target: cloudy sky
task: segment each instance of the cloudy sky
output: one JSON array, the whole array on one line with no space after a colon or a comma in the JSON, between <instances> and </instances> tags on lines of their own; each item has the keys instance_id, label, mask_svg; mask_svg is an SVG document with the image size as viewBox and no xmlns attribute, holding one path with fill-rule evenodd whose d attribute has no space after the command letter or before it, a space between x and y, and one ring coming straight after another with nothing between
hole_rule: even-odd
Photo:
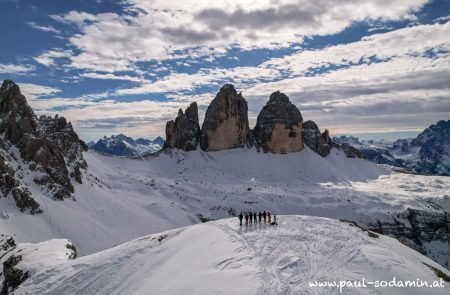
<instances>
[{"instance_id":1,"label":"cloudy sky","mask_svg":"<svg viewBox=\"0 0 450 295\"><path fill-rule=\"evenodd\" d=\"M272 92L279 90L286 93L299 108L305 120L313 120L323 129L328 128L332 134L362 134L366 137L401 137L412 135L441 119L450 119L450 0L246 0L192 0L186 1L164 0L91 0L53 1L0 0L0 80L13 79L18 83L32 106L40 114L58 114L66 116L84 140L97 139L102 136L120 133L151 138L164 133L165 121L175 118L178 108L185 108L192 100L199 103L201 117L215 94L224 83L233 83L248 101L251 126L255 121L258 113Z\"/></svg>"}]
</instances>

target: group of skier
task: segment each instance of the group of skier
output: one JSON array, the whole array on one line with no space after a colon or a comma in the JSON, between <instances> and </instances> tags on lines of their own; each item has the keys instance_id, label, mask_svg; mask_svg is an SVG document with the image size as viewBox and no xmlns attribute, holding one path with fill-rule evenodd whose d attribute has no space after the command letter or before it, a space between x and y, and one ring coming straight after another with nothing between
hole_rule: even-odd
<instances>
[{"instance_id":1,"label":"group of skier","mask_svg":"<svg viewBox=\"0 0 450 295\"><path fill-rule=\"evenodd\" d=\"M245 220L245 225L261 223L263 221L264 223L268 223L272 225L277 225L276 219L276 215L274 213L273 215L269 212L263 211L264 212L259 212L259 214L250 212L243 213L241 212L238 216L241 227L243 224L243 220ZM272 218L273 216L273 221L272 222Z\"/></svg>"}]
</instances>

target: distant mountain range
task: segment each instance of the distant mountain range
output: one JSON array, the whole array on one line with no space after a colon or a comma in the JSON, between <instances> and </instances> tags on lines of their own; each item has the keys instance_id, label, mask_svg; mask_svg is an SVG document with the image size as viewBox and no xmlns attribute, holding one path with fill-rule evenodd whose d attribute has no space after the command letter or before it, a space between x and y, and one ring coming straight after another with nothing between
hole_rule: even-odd
<instances>
[{"instance_id":1,"label":"distant mountain range","mask_svg":"<svg viewBox=\"0 0 450 295\"><path fill-rule=\"evenodd\" d=\"M253 228L240 232L227 225L228 221L216 222L216 231L211 226L186 229L186 235L178 235L173 229L211 220L234 216L241 212L271 211L279 216L278 222L283 231L289 227L291 235L297 235L298 221L306 229L317 223L319 219L294 218L283 215L299 214L338 218L376 233L366 233L353 226L343 226L339 220L322 223L308 234L315 243L300 251L353 237L388 242L382 234L393 236L447 268L450 263L448 243L450 237L448 213L450 208L448 177L414 175L392 172L360 158L361 152L351 145L362 148L364 144L353 138L345 138L348 142L333 143L327 130L321 131L313 121L303 121L300 111L283 93L273 92L258 116L255 128L249 129L247 103L232 85L224 85L208 107L204 121L200 129L197 105L193 103L166 124L166 140L133 139L122 134L104 138L89 146L98 152L87 152L88 147L78 136L70 123L63 117L37 117L14 82L6 79L0 87L0 278L1 294L49 293L62 294L55 289L49 290L55 280L62 283L62 292L81 293L74 289L66 289L69 283L58 277L73 278L74 274L60 270L76 264L84 269L73 269L74 273L84 275L74 279L82 281L92 273L100 271L111 282L110 271L122 267L123 257L131 259L130 265L138 265L142 258L140 248L144 242L150 258L161 249L175 249L161 255L177 255L180 243L198 253L197 245L205 244L204 254L216 258L216 253L209 240L198 241L190 246L185 243L208 230L213 240L227 248L230 237L239 239L243 236L269 237L265 228ZM418 169L428 169L434 174L448 172L449 122L442 121L426 130L415 139L401 141L395 143L367 144L383 155L386 149L395 163L397 154L404 155L402 164ZM86 256L152 232L159 235L138 239L136 244L117 246L98 256ZM331 257L324 265L341 265L333 245L318 255ZM106 264L107 268L98 268L97 257L108 259L111 253L119 259ZM280 251L291 254L289 245L297 247L298 242L282 240ZM76 258L77 252L88 258L56 268L57 264ZM287 255L276 269L292 269ZM71 284L77 288L95 291L90 280L85 285ZM104 154L140 156L146 160L106 156ZM215 271L223 264L209 259L205 261ZM166 149L153 158L143 156L162 147ZM351 262L366 261L367 256L355 256ZM330 228L338 235L330 237L322 228ZM258 249L252 244L240 254ZM181 257L174 256L173 263L178 266ZM170 274L175 268L162 264ZM132 253L138 253L138 260L133 260ZM326 239L317 244L317 236ZM309 266L303 269L317 269L316 265ZM270 237L271 243L280 237ZM234 272L235 263L228 266ZM224 255L219 259L228 263ZM343 257L348 261L347 251ZM232 222L237 227L236 217Z\"/></svg>"},{"instance_id":2,"label":"distant mountain range","mask_svg":"<svg viewBox=\"0 0 450 295\"><path fill-rule=\"evenodd\" d=\"M150 154L161 150L164 144L164 139L161 137L157 137L156 139L152 140L142 138L134 139L123 134L113 135L110 137L104 137L95 143L91 141L88 144L89 149L93 150L97 152L109 155L130 157L135 156L141 156Z\"/></svg>"},{"instance_id":3,"label":"distant mountain range","mask_svg":"<svg viewBox=\"0 0 450 295\"><path fill-rule=\"evenodd\" d=\"M401 168L414 173L450 176L450 120L446 121L442 120L437 123L427 128L415 138L403 139L399 139L393 142L385 140L363 140L361 141L357 138L350 136L333 137L333 142L337 144L348 144L360 150L367 160L380 164L385 164Z\"/></svg>"}]
</instances>

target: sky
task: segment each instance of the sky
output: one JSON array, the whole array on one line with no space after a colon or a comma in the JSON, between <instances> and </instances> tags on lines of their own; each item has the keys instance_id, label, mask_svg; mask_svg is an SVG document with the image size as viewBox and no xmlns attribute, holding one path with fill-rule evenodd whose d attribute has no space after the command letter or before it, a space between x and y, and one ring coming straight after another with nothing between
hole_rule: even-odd
<instances>
[{"instance_id":1,"label":"sky","mask_svg":"<svg viewBox=\"0 0 450 295\"><path fill-rule=\"evenodd\" d=\"M437 121L450 118L450 0L314 0L257 0L253 1L213 0L176 1L172 0L83 0L59 1L0 0L0 80L13 79L21 88L22 92L38 115L62 115L71 121L80 137L87 141L122 132L133 137L153 138L164 133L166 121L174 119L179 108L185 109L193 100L198 103L201 123L208 105L223 84L232 83L248 102L250 126L254 126L258 114L273 91L285 92L302 113L303 119L315 121L322 130L328 129L332 135L351 134L367 138L395 138L410 137Z\"/></svg>"}]
</instances>

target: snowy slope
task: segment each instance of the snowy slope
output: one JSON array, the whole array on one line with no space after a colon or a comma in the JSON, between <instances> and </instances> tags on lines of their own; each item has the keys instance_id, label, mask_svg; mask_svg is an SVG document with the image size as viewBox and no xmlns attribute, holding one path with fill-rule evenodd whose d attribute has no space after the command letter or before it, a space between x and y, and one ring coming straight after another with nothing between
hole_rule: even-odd
<instances>
[{"instance_id":1,"label":"snowy slope","mask_svg":"<svg viewBox=\"0 0 450 295\"><path fill-rule=\"evenodd\" d=\"M198 223L205 218L209 219L226 218L243 210L250 211L268 210L281 214L298 214L348 219L363 224L374 223L378 220L392 220L392 215L409 207L432 211L435 205L450 211L450 182L448 177L429 177L388 172L372 163L358 159L348 159L341 153L334 151L325 159L308 149L298 153L279 155L258 153L254 150L240 149L210 153L200 152L174 152L145 160L131 159L103 156L93 152L86 153L85 157L89 165L89 175L84 175L84 184L75 184L75 200L55 201L36 190L37 198L44 212L36 217L21 213L9 199L0 198L0 233L14 235L18 242L37 242L55 238L68 238L74 242L81 256L99 251L141 236ZM435 259L449 259L449 250L441 249Z\"/></svg>"},{"instance_id":2,"label":"snowy slope","mask_svg":"<svg viewBox=\"0 0 450 295\"><path fill-rule=\"evenodd\" d=\"M14 276L16 280L22 280L37 273L42 270L62 263L75 258L77 254L73 246L72 242L66 239L54 239L35 244L29 243L20 243L16 245L11 238L9 246L3 242L11 237L0 236L0 265L2 266L0 270L0 285L6 290L4 283L5 279L4 271L6 273L5 263L13 264L13 268L15 272L21 272L21 274L14 275L14 272L10 270L10 276ZM11 263L11 259L15 259L17 263ZM15 280L10 278L10 283Z\"/></svg>"},{"instance_id":3,"label":"snowy slope","mask_svg":"<svg viewBox=\"0 0 450 295\"><path fill-rule=\"evenodd\" d=\"M394 239L383 236L376 238L369 237L367 233L346 223L324 218L297 216L279 216L277 228L267 224L238 227L237 219L227 219L170 231L140 238L108 250L44 269L29 278L14 294L122 294L316 294L338 294L340 289L332 288L309 287L309 282L343 280L390 281L395 277L397 282L418 279L431 283L439 279L424 263L439 269L446 274L450 273L429 259L403 245ZM343 288L343 294L432 294L449 294L450 283L443 283L444 288L379 288L369 285L365 288Z\"/></svg>"}]
</instances>

